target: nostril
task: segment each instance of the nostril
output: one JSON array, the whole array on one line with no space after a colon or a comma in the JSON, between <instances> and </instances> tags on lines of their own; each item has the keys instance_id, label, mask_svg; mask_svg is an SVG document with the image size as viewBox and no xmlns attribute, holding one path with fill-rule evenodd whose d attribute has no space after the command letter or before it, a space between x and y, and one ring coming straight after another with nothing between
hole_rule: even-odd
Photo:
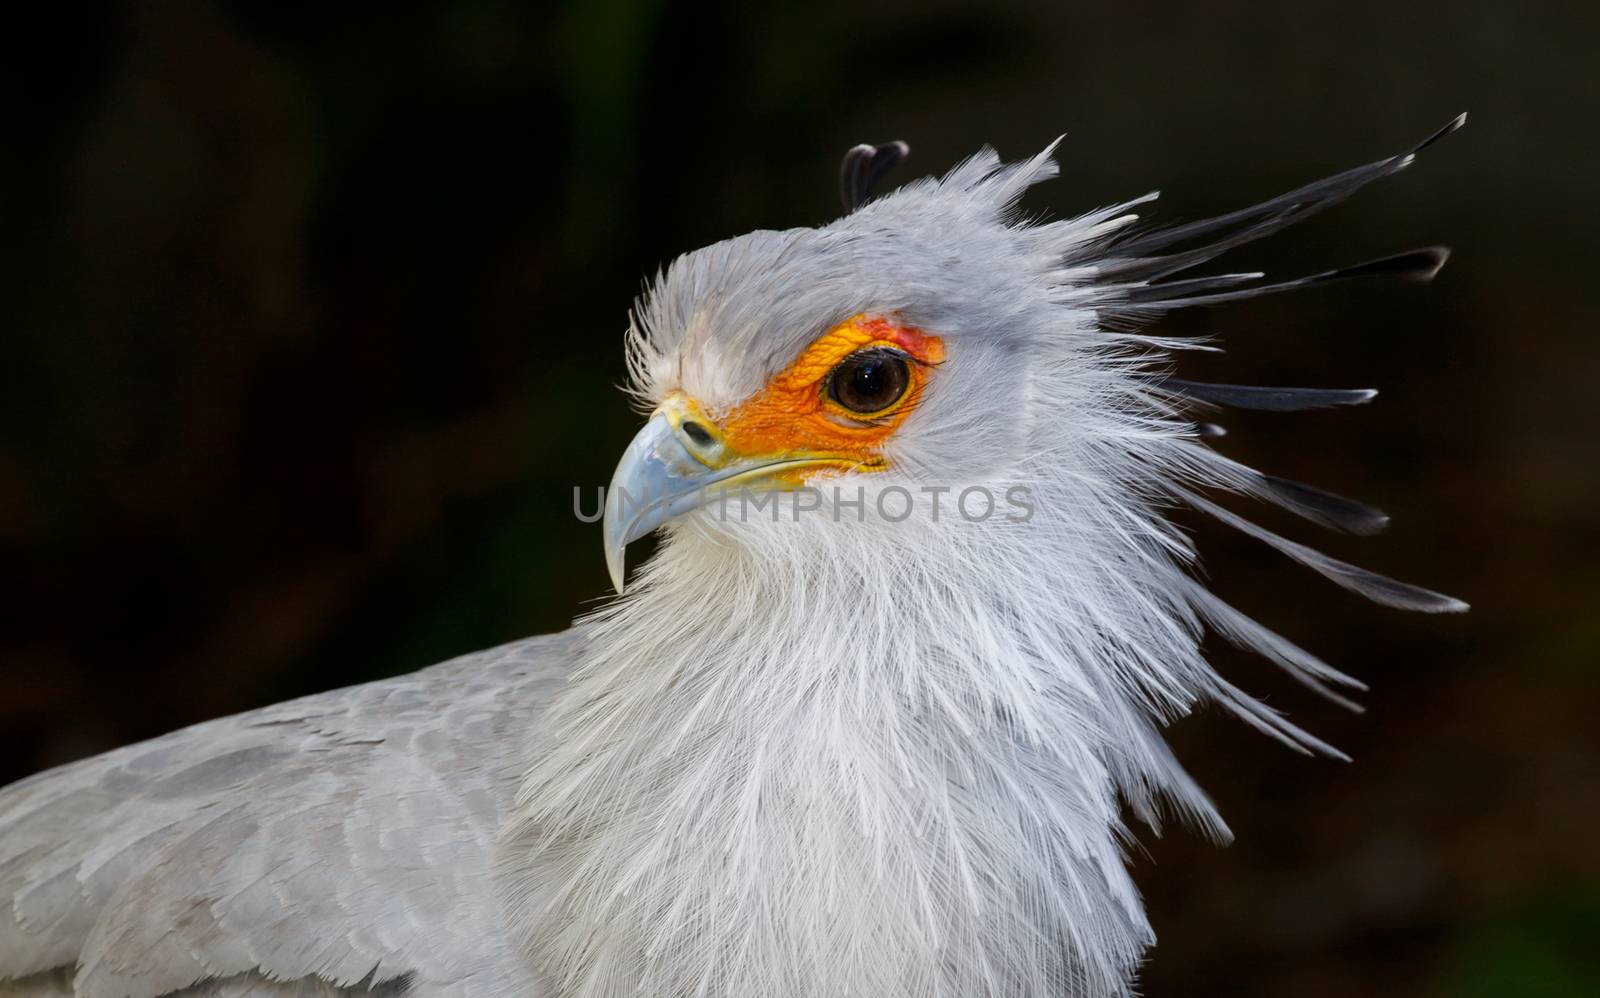
<instances>
[{"instance_id":1,"label":"nostril","mask_svg":"<svg viewBox=\"0 0 1600 998\"><path fill-rule=\"evenodd\" d=\"M682 431L696 444L700 446L707 446L713 442L713 438L707 429L698 422L686 421L681 424Z\"/></svg>"}]
</instances>

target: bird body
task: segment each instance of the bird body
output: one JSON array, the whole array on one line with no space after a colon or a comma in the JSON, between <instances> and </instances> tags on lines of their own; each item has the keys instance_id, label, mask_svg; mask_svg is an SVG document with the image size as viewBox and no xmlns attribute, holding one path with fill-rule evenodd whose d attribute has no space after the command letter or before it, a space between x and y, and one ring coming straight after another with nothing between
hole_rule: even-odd
<instances>
[{"instance_id":1,"label":"bird body","mask_svg":"<svg viewBox=\"0 0 1600 998\"><path fill-rule=\"evenodd\" d=\"M69 994L112 995L300 996L370 993L460 995L529 994L524 964L512 953L493 898L492 851L496 832L513 801L523 740L571 662L576 637L558 634L472 655L398 678L326 693L199 725L42 774L5 790L0 806L0 954L0 997Z\"/></svg>"},{"instance_id":2,"label":"bird body","mask_svg":"<svg viewBox=\"0 0 1600 998\"><path fill-rule=\"evenodd\" d=\"M629 331L630 390L652 415L618 466L604 531L619 590L626 543L661 526L666 537L624 595L564 633L466 657L418 673L205 724L27 780L0 793L0 996L318 995L625 996L1122 996L1154 938L1126 867L1125 809L1152 827L1171 813L1224 840L1228 827L1164 745L1161 726L1211 702L1302 752L1338 753L1217 675L1199 651L1205 629L1259 652L1330 697L1354 682L1224 603L1193 578L1195 547L1165 511L1188 504L1254 536L1345 587L1387 604L1431 611L1464 609L1456 600L1367 573L1255 526L1207 496L1215 490L1267 500L1321 524L1370 533L1385 518L1356 502L1238 465L1209 447L1192 410L1218 404L1287 409L1367 401L1370 392L1199 385L1170 378L1170 351L1195 344L1141 333L1138 324L1167 310L1375 272L1430 277L1443 255L1429 250L1274 286L1252 275L1175 276L1410 165L1412 151L1219 219L1139 232L1130 203L1058 223L1025 224L1014 213L1024 189L1055 174L1051 151L1007 167L987 150L946 175L867 201L869 184L903 146L855 149L843 174L848 215L823 228L753 233L681 257L654 285Z\"/></svg>"}]
</instances>

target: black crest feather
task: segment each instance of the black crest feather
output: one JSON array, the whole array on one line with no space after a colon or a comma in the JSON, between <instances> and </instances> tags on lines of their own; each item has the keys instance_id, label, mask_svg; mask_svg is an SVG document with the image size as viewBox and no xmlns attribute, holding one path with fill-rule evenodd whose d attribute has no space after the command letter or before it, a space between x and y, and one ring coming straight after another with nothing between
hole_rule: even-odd
<instances>
[{"instance_id":1,"label":"black crest feather","mask_svg":"<svg viewBox=\"0 0 1600 998\"><path fill-rule=\"evenodd\" d=\"M899 140L878 145L863 144L853 147L844 155L840 169L839 186L841 201L847 213L854 211L870 200L872 189L892 169L907 158L911 149L907 143Z\"/></svg>"}]
</instances>

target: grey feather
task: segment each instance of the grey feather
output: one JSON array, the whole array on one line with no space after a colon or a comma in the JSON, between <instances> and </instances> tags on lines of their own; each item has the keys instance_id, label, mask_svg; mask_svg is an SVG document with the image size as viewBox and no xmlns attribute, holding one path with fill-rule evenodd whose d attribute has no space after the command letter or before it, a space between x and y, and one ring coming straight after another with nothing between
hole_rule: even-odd
<instances>
[{"instance_id":1,"label":"grey feather","mask_svg":"<svg viewBox=\"0 0 1600 998\"><path fill-rule=\"evenodd\" d=\"M1367 403L1377 396L1377 391L1369 389L1325 389L1249 386L1205 383L1168 378L1158 383L1162 389L1190 400L1207 404L1242 409L1279 412L1288 412Z\"/></svg>"},{"instance_id":2,"label":"grey feather","mask_svg":"<svg viewBox=\"0 0 1600 998\"><path fill-rule=\"evenodd\" d=\"M1347 281L1376 277L1394 277L1410 281L1428 281L1435 277L1450 255L1445 247L1426 247L1345 267L1271 284L1235 286L1261 275L1224 275L1220 277L1145 286L1128 291L1129 303L1135 305L1153 305L1163 310L1199 306L1210 306L1272 294Z\"/></svg>"},{"instance_id":3,"label":"grey feather","mask_svg":"<svg viewBox=\"0 0 1600 998\"><path fill-rule=\"evenodd\" d=\"M407 993L408 981L402 980L376 986L360 985L344 989L314 977L291 981L275 981L257 974L245 974L229 978L209 980L174 993L172 998L399 998ZM0 980L0 998L75 998L71 973L62 969L14 981Z\"/></svg>"},{"instance_id":4,"label":"grey feather","mask_svg":"<svg viewBox=\"0 0 1600 998\"><path fill-rule=\"evenodd\" d=\"M1321 488L1268 474L1217 454L1210 459L1210 465L1219 476L1215 484L1276 505L1302 518L1328 528L1365 536L1380 532L1389 524L1389 517L1378 509Z\"/></svg>"},{"instance_id":5,"label":"grey feather","mask_svg":"<svg viewBox=\"0 0 1600 998\"><path fill-rule=\"evenodd\" d=\"M1262 239L1342 201L1370 183L1408 168L1421 151L1465 124L1466 114L1461 114L1408 151L1303 186L1259 204L1208 219L1127 236L1114 242L1094 268L1098 278L1119 286L1127 307L1145 306L1157 312L1180 308L1212 305L1347 280L1383 276L1425 281L1433 278L1448 257L1447 249L1431 247L1282 282L1262 285L1248 284L1263 275L1256 273L1226 274L1170 281L1164 279L1214 259L1239 246ZM1173 249L1198 240L1207 240L1187 249Z\"/></svg>"},{"instance_id":6,"label":"grey feather","mask_svg":"<svg viewBox=\"0 0 1600 998\"><path fill-rule=\"evenodd\" d=\"M1389 522L1389 517L1380 510L1320 488L1273 475L1262 473L1258 479L1269 500L1309 520L1330 528L1361 535L1370 535L1383 530Z\"/></svg>"},{"instance_id":7,"label":"grey feather","mask_svg":"<svg viewBox=\"0 0 1600 998\"><path fill-rule=\"evenodd\" d=\"M1121 240L1112 249L1113 260L1106 263L1101 272L1125 280L1155 280L1214 258L1227 250L1274 233L1345 200L1373 181L1398 173L1412 164L1417 154L1464 125L1468 117L1464 112L1407 151L1313 182L1269 200L1219 216L1136 235ZM1191 251L1157 256L1160 251L1198 239L1210 237L1236 226L1246 226L1243 231Z\"/></svg>"},{"instance_id":8,"label":"grey feather","mask_svg":"<svg viewBox=\"0 0 1600 998\"><path fill-rule=\"evenodd\" d=\"M1186 489L1178 488L1174 491L1187 503L1228 525L1265 543L1294 560L1317 572L1340 586L1378 603L1396 608L1424 612L1464 612L1470 607L1460 600L1420 587L1398 581L1338 560L1275 534Z\"/></svg>"},{"instance_id":9,"label":"grey feather","mask_svg":"<svg viewBox=\"0 0 1600 998\"><path fill-rule=\"evenodd\" d=\"M1364 712L1363 707L1330 687L1337 685L1363 691L1368 689L1366 684L1333 667L1211 594L1192 579L1186 583L1192 606L1213 631L1237 647L1263 655L1282 668L1298 681L1322 696L1356 713Z\"/></svg>"},{"instance_id":10,"label":"grey feather","mask_svg":"<svg viewBox=\"0 0 1600 998\"><path fill-rule=\"evenodd\" d=\"M480 653L397 679L329 693L198 726L38 776L0 792L0 904L0 978L17 979L0 996L53 994L66 968L76 965L78 994L98 996L389 994L408 981L414 994L484 995L519 992L525 973L506 945L489 874L495 830L515 788L517 746L568 663L576 637L568 633Z\"/></svg>"}]
</instances>

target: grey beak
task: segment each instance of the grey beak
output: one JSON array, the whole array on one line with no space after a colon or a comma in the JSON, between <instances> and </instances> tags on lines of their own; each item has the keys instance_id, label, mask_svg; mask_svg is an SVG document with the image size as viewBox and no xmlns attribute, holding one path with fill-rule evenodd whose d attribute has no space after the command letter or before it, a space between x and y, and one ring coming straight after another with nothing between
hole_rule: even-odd
<instances>
[{"instance_id":1,"label":"grey beak","mask_svg":"<svg viewBox=\"0 0 1600 998\"><path fill-rule=\"evenodd\" d=\"M615 589L620 595L625 589L625 546L673 519L742 489L763 492L794 487L784 481L785 473L812 468L848 470L858 465L855 457L824 454L784 453L765 455L742 455L729 451L719 427L699 414L694 403L674 393L664 401L626 448L607 490L602 528L607 565Z\"/></svg>"},{"instance_id":2,"label":"grey beak","mask_svg":"<svg viewBox=\"0 0 1600 998\"><path fill-rule=\"evenodd\" d=\"M632 440L620 460L607 491L603 525L603 536L607 566L617 593L624 592L626 545L644 536L671 519L708 503L707 489L719 476L691 454L666 414L658 410Z\"/></svg>"}]
</instances>

